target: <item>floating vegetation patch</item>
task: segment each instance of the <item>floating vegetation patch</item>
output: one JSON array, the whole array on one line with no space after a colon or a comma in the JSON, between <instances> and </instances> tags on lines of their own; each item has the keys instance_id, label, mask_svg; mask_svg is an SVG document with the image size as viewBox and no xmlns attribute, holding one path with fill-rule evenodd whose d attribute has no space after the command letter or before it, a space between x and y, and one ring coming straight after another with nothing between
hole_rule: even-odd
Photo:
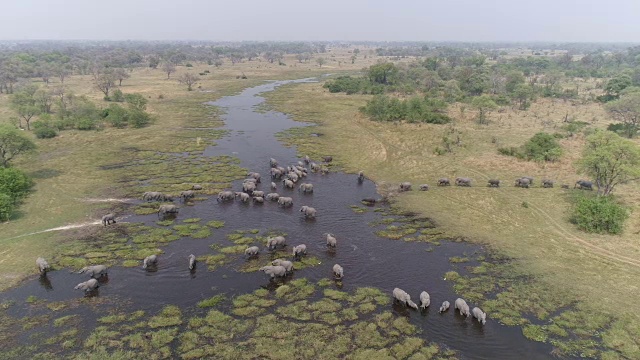
<instances>
[{"instance_id":1,"label":"floating vegetation patch","mask_svg":"<svg viewBox=\"0 0 640 360\"><path fill-rule=\"evenodd\" d=\"M225 224L225 222L223 221L217 220L213 220L206 223L207 226L217 229L222 228Z\"/></svg>"},{"instance_id":2,"label":"floating vegetation patch","mask_svg":"<svg viewBox=\"0 0 640 360\"><path fill-rule=\"evenodd\" d=\"M367 208L355 205L350 205L351 210L355 213L358 214L365 213L369 210Z\"/></svg>"},{"instance_id":3,"label":"floating vegetation patch","mask_svg":"<svg viewBox=\"0 0 640 360\"><path fill-rule=\"evenodd\" d=\"M201 308L215 307L217 306L226 300L226 296L223 294L219 294L209 298L198 302L197 306Z\"/></svg>"}]
</instances>

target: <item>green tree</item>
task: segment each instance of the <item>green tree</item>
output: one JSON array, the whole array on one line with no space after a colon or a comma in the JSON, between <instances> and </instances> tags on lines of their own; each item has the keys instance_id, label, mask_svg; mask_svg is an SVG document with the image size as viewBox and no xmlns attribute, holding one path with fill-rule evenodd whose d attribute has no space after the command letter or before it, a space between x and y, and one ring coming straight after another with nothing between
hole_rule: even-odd
<instances>
[{"instance_id":1,"label":"green tree","mask_svg":"<svg viewBox=\"0 0 640 360\"><path fill-rule=\"evenodd\" d=\"M36 147L35 143L21 131L9 125L0 125L0 165L5 168L9 166L9 162L19 155L33 151Z\"/></svg>"},{"instance_id":2,"label":"green tree","mask_svg":"<svg viewBox=\"0 0 640 360\"><path fill-rule=\"evenodd\" d=\"M519 84L514 90L512 94L513 99L519 104L519 109L524 110L528 109L530 105L530 101L532 101L535 97L535 93L533 87L525 84Z\"/></svg>"},{"instance_id":3,"label":"green tree","mask_svg":"<svg viewBox=\"0 0 640 360\"><path fill-rule=\"evenodd\" d=\"M125 100L129 106L137 110L142 111L146 110L146 106L148 101L144 96L138 93L135 93L131 94L125 94L124 97Z\"/></svg>"},{"instance_id":4,"label":"green tree","mask_svg":"<svg viewBox=\"0 0 640 360\"><path fill-rule=\"evenodd\" d=\"M478 111L478 115L477 122L480 124L488 124L487 116L491 111L495 110L498 106L490 96L486 95L481 95L483 96L474 97L471 104Z\"/></svg>"},{"instance_id":5,"label":"green tree","mask_svg":"<svg viewBox=\"0 0 640 360\"><path fill-rule=\"evenodd\" d=\"M370 66L368 72L368 76L371 82L381 84L388 84L393 82L393 78L398 72L397 67L393 63L388 62L384 63L380 63L375 65Z\"/></svg>"},{"instance_id":6,"label":"green tree","mask_svg":"<svg viewBox=\"0 0 640 360\"><path fill-rule=\"evenodd\" d=\"M617 185L626 183L640 178L640 148L632 142L623 138L612 132L606 131L599 131L587 137L587 142L583 154L583 158L579 160L577 164L580 171L595 179L599 195L607 196L611 194Z\"/></svg>"},{"instance_id":7,"label":"green tree","mask_svg":"<svg viewBox=\"0 0 640 360\"><path fill-rule=\"evenodd\" d=\"M33 184L32 180L23 172L15 168L0 168L0 193L9 195L14 203L26 196Z\"/></svg>"},{"instance_id":8,"label":"green tree","mask_svg":"<svg viewBox=\"0 0 640 360\"><path fill-rule=\"evenodd\" d=\"M635 136L640 128L640 93L631 93L621 96L620 99L607 103L605 106L606 111L615 119L619 121L623 124L623 132L626 137L631 138Z\"/></svg>"},{"instance_id":9,"label":"green tree","mask_svg":"<svg viewBox=\"0 0 640 360\"><path fill-rule=\"evenodd\" d=\"M10 219L11 215L13 212L14 204L10 196L6 194L2 193L0 193L0 221L7 221Z\"/></svg>"},{"instance_id":10,"label":"green tree","mask_svg":"<svg viewBox=\"0 0 640 360\"><path fill-rule=\"evenodd\" d=\"M506 92L510 94L513 93L518 86L525 83L525 78L523 74L521 72L517 71L512 71L506 75L505 86L505 88Z\"/></svg>"},{"instance_id":11,"label":"green tree","mask_svg":"<svg viewBox=\"0 0 640 360\"><path fill-rule=\"evenodd\" d=\"M35 95L38 91L38 87L31 85L27 85L15 92L11 97L11 107L18 113L20 120L19 127L22 128L22 119L26 122L28 131L30 129L30 122L34 116L36 116L41 113L41 108L36 103Z\"/></svg>"},{"instance_id":12,"label":"green tree","mask_svg":"<svg viewBox=\"0 0 640 360\"><path fill-rule=\"evenodd\" d=\"M321 67L326 63L326 59L325 59L322 57L318 57L316 60L316 61L320 68Z\"/></svg>"},{"instance_id":13,"label":"green tree","mask_svg":"<svg viewBox=\"0 0 640 360\"><path fill-rule=\"evenodd\" d=\"M607 94L607 100L611 100L616 99L620 96L620 92L621 92L626 88L632 85L632 81L631 77L625 74L621 74L609 80L606 85L604 89Z\"/></svg>"},{"instance_id":14,"label":"green tree","mask_svg":"<svg viewBox=\"0 0 640 360\"><path fill-rule=\"evenodd\" d=\"M542 132L536 134L528 141L523 145L524 157L529 160L542 161L555 161L559 159L562 154L562 149L556 138L552 135L547 133Z\"/></svg>"}]
</instances>

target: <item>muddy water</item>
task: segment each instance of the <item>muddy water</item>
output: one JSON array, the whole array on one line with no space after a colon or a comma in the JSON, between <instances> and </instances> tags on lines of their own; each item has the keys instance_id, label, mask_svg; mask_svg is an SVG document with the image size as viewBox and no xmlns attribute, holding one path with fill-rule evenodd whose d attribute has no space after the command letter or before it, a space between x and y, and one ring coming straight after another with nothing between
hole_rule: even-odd
<instances>
[{"instance_id":1,"label":"muddy water","mask_svg":"<svg viewBox=\"0 0 640 360\"><path fill-rule=\"evenodd\" d=\"M296 271L294 278L305 277L313 281L330 276L333 264L340 263L346 271L342 290L350 290L363 286L378 287L389 293L396 287L404 289L417 301L420 291L428 290L433 305L424 313L393 305L394 312L407 317L419 327L427 340L445 345L457 351L462 359L544 359L550 357L551 346L525 340L519 328L503 326L492 320L490 313L484 327L451 311L438 315L438 307L444 299L453 303L457 297L448 281L443 280L445 272L453 268L448 259L453 256L470 256L483 251L479 248L468 244L444 242L439 246L378 238L369 223L382 217L370 209L364 214L355 214L350 207L366 197L376 197L374 184L368 180L359 185L354 175L331 173L327 175L313 174L302 181L314 183L313 195L304 195L295 190L286 190L279 183L277 193L294 198L294 208L282 209L272 202L261 205L243 204L238 202L218 203L212 198L181 209L178 219L201 217L203 223L213 219L225 221L225 226L206 239L183 239L169 244L160 259L157 271L147 272L140 268L111 268L107 282L94 295L126 308L156 311L166 304L176 304L192 312L196 302L223 292L229 297L272 285L263 273L240 273L235 270L244 260L240 257L229 266L210 272L203 263L194 273L187 270L187 256L192 253L197 256L211 253L210 245L216 243L230 245L224 236L234 230L271 229L287 232L288 245L306 244L310 255L318 257L322 263L318 266ZM270 193L268 174L269 158L274 157L284 166L298 162L295 149L283 147L274 137L275 132L302 125L277 112L256 112L256 107L265 100L258 95L292 81L277 81L248 89L238 95L223 98L210 104L224 109L225 128L231 133L216 146L206 149L204 156L230 155L239 158L243 167L263 174L264 180L259 189ZM60 270L49 273L47 284L35 279L0 295L0 300L15 299L20 305L30 295L51 301L74 299L83 295L71 289L79 282L86 280L83 276ZM300 205L311 205L319 211L316 220L304 220L299 211ZM337 252L326 250L323 235L326 231L335 234L338 240ZM101 310L80 308L86 319L84 326L92 326ZM128 220L153 224L157 216L131 216ZM10 313L21 313L23 305L10 307ZM242 186L239 180L232 185L237 192ZM292 82L309 82L311 78Z\"/></svg>"}]
</instances>

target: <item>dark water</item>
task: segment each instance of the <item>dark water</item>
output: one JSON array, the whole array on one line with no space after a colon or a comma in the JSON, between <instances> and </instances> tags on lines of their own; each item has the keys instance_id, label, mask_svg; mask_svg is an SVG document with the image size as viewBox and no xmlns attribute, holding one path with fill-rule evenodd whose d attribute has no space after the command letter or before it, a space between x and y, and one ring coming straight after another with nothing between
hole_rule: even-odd
<instances>
[{"instance_id":1,"label":"dark water","mask_svg":"<svg viewBox=\"0 0 640 360\"><path fill-rule=\"evenodd\" d=\"M208 239L181 239L165 247L156 272L147 272L140 268L111 267L108 282L99 288L95 296L109 299L128 308L155 311L169 303L192 309L197 301L225 292L228 297L271 285L263 273L241 273L234 270L243 260L239 259L230 266L210 272L203 263L193 274L187 268L187 256L192 253L197 256L211 253L209 246L217 242L227 245L226 234L239 229L272 229L286 232L289 246L306 243L309 254L321 259L321 265L295 272L295 277L305 277L312 281L332 276L331 269L334 263L340 263L346 271L342 289L348 291L363 286L379 287L390 294L394 287L403 288L417 303L419 293L424 290L430 292L432 304L424 313L393 305L393 311L407 317L422 329L423 335L427 340L445 345L457 351L463 359L545 359L550 357L551 346L526 340L519 328L503 326L492 320L490 312L485 327L450 310L438 315L438 308L444 299L452 303L458 296L453 292L451 283L443 280L445 272L453 268L448 259L453 256L471 255L483 251L477 246L443 241L441 246L391 240L377 237L369 223L382 216L372 211L362 214L355 214L348 206L356 204L364 197L377 197L373 182L357 183L356 176L339 173L313 174L301 181L314 183L314 194L304 195L295 190L285 190L279 182L277 193L294 198L294 208L282 209L272 202L262 205L244 204L239 202L217 203L214 198L181 209L178 219L202 217L202 224L212 219L225 220L225 227L215 231ZM274 137L275 132L302 125L277 112L256 113L254 108L265 100L257 95L269 91L285 83L313 81L312 79L273 82L245 90L239 95L226 97L210 104L225 109L225 128L232 132L216 146L206 149L204 156L232 155L239 158L243 167L262 173L264 181L258 189L269 192L269 158L276 158L282 166L297 163L295 148L284 148ZM49 285L37 280L25 282L22 286L1 294L0 300L14 299L21 305L30 294L52 301L73 299L83 296L72 288L86 277L60 270L48 274ZM318 210L317 219L305 221L299 211L300 205L310 205ZM335 234L338 240L337 252L326 250L324 235L327 231ZM86 318L84 326L92 326L100 310L79 308ZM129 217L129 221L140 221L151 224L157 219L155 215ZM237 192L242 187L239 180L232 185ZM21 312L19 305L11 308L10 313Z\"/></svg>"}]
</instances>

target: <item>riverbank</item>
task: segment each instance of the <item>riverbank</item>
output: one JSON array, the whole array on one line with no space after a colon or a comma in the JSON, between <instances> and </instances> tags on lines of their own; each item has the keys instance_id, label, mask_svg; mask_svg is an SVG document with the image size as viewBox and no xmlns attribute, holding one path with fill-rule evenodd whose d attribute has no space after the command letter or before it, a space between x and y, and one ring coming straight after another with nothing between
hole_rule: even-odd
<instances>
[{"instance_id":1,"label":"riverbank","mask_svg":"<svg viewBox=\"0 0 640 360\"><path fill-rule=\"evenodd\" d=\"M631 219L623 236L599 236L580 233L567 221L569 191L561 189L521 189L510 186L511 179L524 175L553 178L559 183L571 184L577 176L571 164L579 155L583 139L579 137L562 140L566 155L559 163L543 166L497 155L496 145L515 145L549 125L526 118L553 106L562 112L563 103L537 103L527 113L517 112L499 116L489 127L477 127L470 115L462 116L451 126L376 123L362 117L357 109L366 102L367 96L330 94L319 83L283 87L267 96L269 104L276 110L290 114L297 120L318 123L319 127L298 132L286 140L298 146L300 154L321 153L334 155L334 162L351 172L363 170L367 176L379 184L409 181L415 185L426 183L433 185L429 191L404 193L395 200L398 206L432 218L449 233L455 233L477 243L486 244L503 258L513 259L508 268L491 269L489 264L473 269L469 278L456 278L455 286L461 293L483 299L484 306L503 322L524 325L523 332L531 339L553 343L558 352L605 358L640 358L640 317L635 310L640 271L640 251L634 233L639 224ZM437 178L467 176L475 180L472 188L434 187ZM447 135L461 137L461 146L448 155L438 156L433 153ZM585 108L580 110L595 119L594 126L605 126L601 110ZM626 201L636 209L637 190L628 185L618 191L629 194ZM498 189L485 187L488 178L503 178L505 186ZM495 286L481 287L482 282L494 282ZM323 136L310 136L311 131Z\"/></svg>"}]
</instances>

